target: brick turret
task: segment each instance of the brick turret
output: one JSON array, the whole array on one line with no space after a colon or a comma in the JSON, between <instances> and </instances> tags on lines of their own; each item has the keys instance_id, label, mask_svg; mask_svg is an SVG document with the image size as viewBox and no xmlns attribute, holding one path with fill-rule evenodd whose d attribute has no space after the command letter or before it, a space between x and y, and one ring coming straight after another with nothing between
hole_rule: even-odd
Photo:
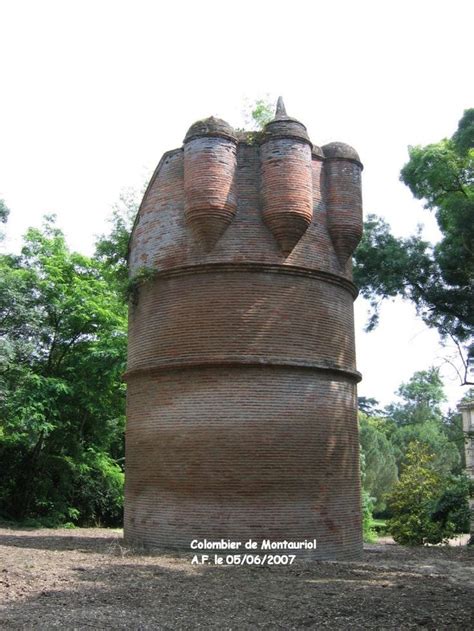
<instances>
[{"instance_id":1,"label":"brick turret","mask_svg":"<svg viewBox=\"0 0 474 631\"><path fill-rule=\"evenodd\" d=\"M235 185L235 175L237 163L236 154L237 141L233 129L224 121L212 117L196 123L189 129L184 141L184 169L185 215L188 223L202 241L206 250L210 251L235 216L237 205Z\"/></svg>"},{"instance_id":2,"label":"brick turret","mask_svg":"<svg viewBox=\"0 0 474 631\"><path fill-rule=\"evenodd\" d=\"M362 236L362 212L361 179L362 164L356 151L346 143L334 142L322 147L325 158L325 168L327 191L328 229L337 254L343 266L355 249Z\"/></svg>"},{"instance_id":3,"label":"brick turret","mask_svg":"<svg viewBox=\"0 0 474 631\"><path fill-rule=\"evenodd\" d=\"M307 229L311 222L313 214L313 200L311 162L311 153L312 145L308 137L305 126L298 121L287 116L283 101L279 98L275 119L266 125L260 151L261 171L261 186L263 210L263 217L285 255L289 254Z\"/></svg>"}]
</instances>

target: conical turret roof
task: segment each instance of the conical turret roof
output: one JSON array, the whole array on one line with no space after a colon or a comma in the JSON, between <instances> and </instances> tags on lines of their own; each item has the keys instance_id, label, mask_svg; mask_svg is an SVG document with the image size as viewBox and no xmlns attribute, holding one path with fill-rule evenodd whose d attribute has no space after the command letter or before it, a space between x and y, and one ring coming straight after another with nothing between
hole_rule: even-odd
<instances>
[{"instance_id":1,"label":"conical turret roof","mask_svg":"<svg viewBox=\"0 0 474 631\"><path fill-rule=\"evenodd\" d=\"M277 102L276 110L274 119L267 124L264 129L264 138L263 142L267 141L273 138L296 138L304 141L313 146L308 136L306 128L301 122L294 118L288 116L286 110L282 97L280 96Z\"/></svg>"}]
</instances>

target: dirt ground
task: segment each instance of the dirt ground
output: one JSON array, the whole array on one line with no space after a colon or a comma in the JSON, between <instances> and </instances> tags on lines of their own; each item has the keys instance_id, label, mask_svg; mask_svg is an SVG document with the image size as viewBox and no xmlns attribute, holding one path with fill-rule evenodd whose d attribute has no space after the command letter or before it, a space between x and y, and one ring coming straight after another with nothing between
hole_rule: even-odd
<instances>
[{"instance_id":1,"label":"dirt ground","mask_svg":"<svg viewBox=\"0 0 474 631\"><path fill-rule=\"evenodd\" d=\"M190 555L140 554L124 547L120 532L102 529L52 530L22 530L0 529L0 628L5 629L121 629L134 630L163 629L410 629L422 627L429 629L471 629L474 625L474 550L464 547L408 549L386 542L366 546L362 562L311 562L297 561L290 567L225 567L191 565Z\"/></svg>"}]
</instances>

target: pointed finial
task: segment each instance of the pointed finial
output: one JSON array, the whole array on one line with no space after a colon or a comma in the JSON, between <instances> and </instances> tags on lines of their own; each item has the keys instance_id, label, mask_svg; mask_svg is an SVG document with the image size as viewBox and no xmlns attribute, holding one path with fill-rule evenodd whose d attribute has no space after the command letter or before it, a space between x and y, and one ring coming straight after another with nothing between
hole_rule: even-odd
<instances>
[{"instance_id":1,"label":"pointed finial","mask_svg":"<svg viewBox=\"0 0 474 631\"><path fill-rule=\"evenodd\" d=\"M275 116L275 119L284 118L288 117L287 116L286 110L284 105L283 98L280 96L277 101Z\"/></svg>"}]
</instances>

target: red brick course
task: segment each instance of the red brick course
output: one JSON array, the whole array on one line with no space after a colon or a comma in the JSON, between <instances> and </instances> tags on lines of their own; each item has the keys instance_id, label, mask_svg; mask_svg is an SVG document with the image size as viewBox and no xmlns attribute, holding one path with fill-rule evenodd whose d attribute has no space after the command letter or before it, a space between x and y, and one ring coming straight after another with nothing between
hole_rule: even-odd
<instances>
[{"instance_id":1,"label":"red brick course","mask_svg":"<svg viewBox=\"0 0 474 631\"><path fill-rule=\"evenodd\" d=\"M271 138L262 144L260 152L261 168L261 187L263 214L264 220L270 229L284 254L288 255L293 249L307 229L311 222L313 213L312 169L311 146L291 138Z\"/></svg>"}]
</instances>

